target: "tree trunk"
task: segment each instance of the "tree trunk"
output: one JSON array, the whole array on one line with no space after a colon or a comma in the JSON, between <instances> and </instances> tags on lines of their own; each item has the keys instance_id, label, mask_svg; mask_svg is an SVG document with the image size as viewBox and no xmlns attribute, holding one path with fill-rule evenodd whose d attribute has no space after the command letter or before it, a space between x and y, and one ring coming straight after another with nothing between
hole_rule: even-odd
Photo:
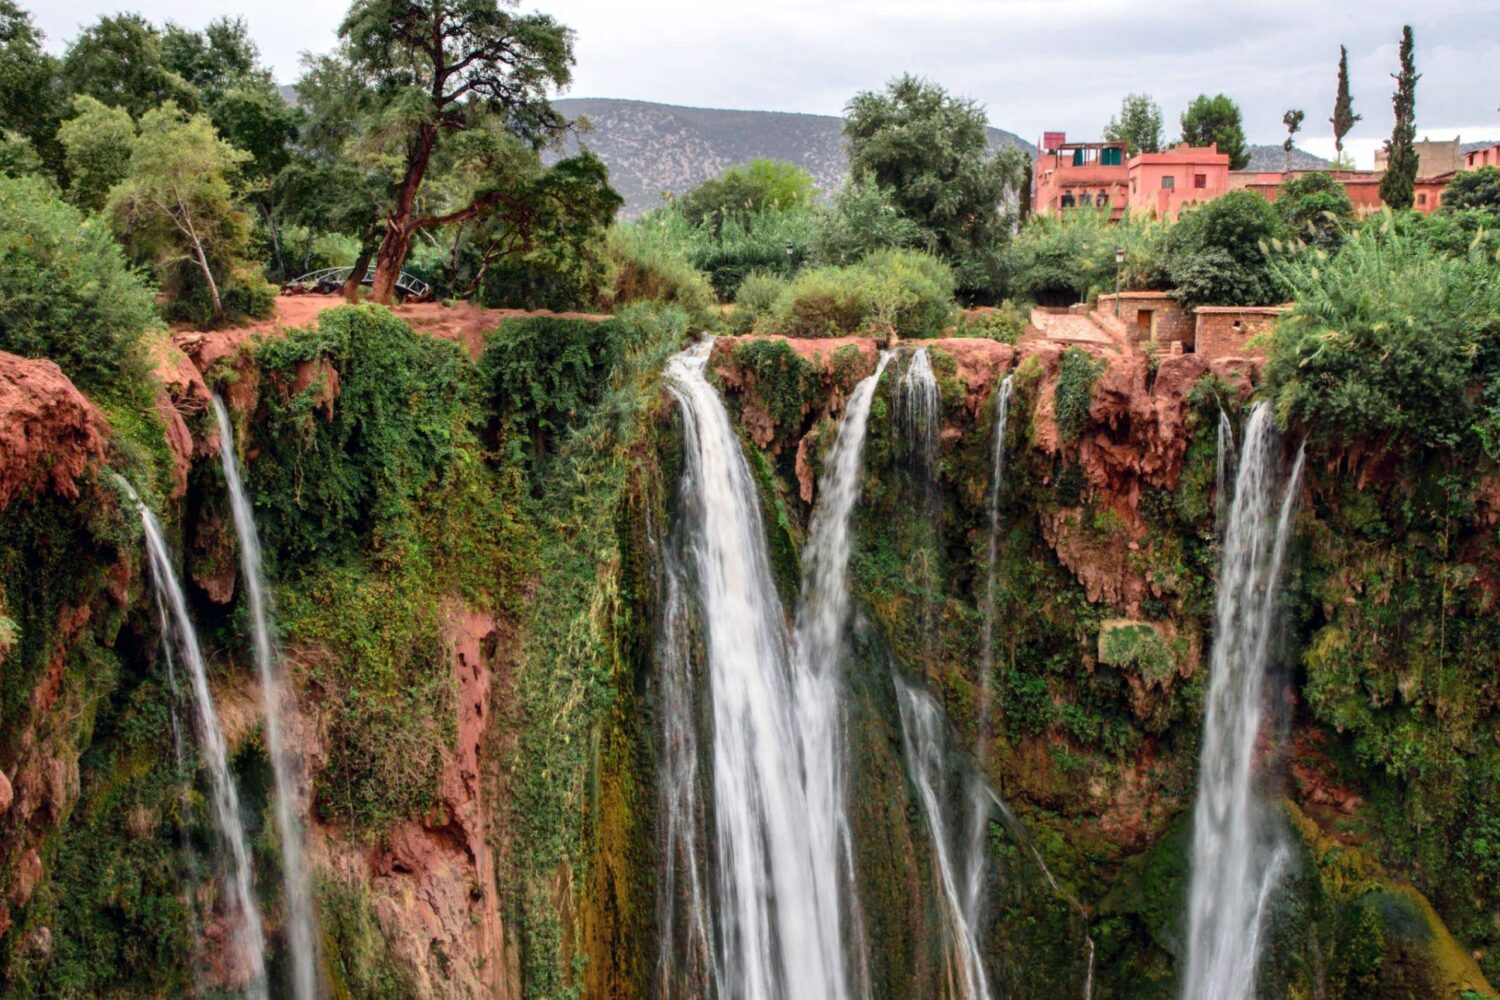
<instances>
[{"instance_id":1,"label":"tree trunk","mask_svg":"<svg viewBox=\"0 0 1500 1000\"><path fill-rule=\"evenodd\" d=\"M362 243L360 252L342 289L343 296L349 303L357 303L359 299L359 289L368 270L372 252L368 243Z\"/></svg>"},{"instance_id":2,"label":"tree trunk","mask_svg":"<svg viewBox=\"0 0 1500 1000\"><path fill-rule=\"evenodd\" d=\"M437 141L437 124L429 122L421 126L417 139L409 151L406 172L396 193L395 203L387 219L386 232L376 256L376 271L371 296L374 301L386 305L394 304L397 283L415 232L412 222L415 200Z\"/></svg>"},{"instance_id":3,"label":"tree trunk","mask_svg":"<svg viewBox=\"0 0 1500 1000\"><path fill-rule=\"evenodd\" d=\"M206 253L202 243L195 232L189 226L189 232L194 248L198 264L206 280L211 297L213 312L213 319L216 324L223 321L224 315L219 289L206 257Z\"/></svg>"}]
</instances>

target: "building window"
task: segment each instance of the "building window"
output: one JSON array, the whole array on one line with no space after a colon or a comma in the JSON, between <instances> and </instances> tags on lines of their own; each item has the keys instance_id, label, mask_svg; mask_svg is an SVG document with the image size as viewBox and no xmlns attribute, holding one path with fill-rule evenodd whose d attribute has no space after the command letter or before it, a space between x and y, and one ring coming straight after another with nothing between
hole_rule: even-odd
<instances>
[{"instance_id":1,"label":"building window","mask_svg":"<svg viewBox=\"0 0 1500 1000\"><path fill-rule=\"evenodd\" d=\"M1419 193L1417 197L1417 204L1426 206L1427 202L1427 197L1426 193Z\"/></svg>"},{"instance_id":2,"label":"building window","mask_svg":"<svg viewBox=\"0 0 1500 1000\"><path fill-rule=\"evenodd\" d=\"M1117 148L1106 148L1101 151L1101 155L1100 164L1106 166L1119 166L1122 162L1122 150Z\"/></svg>"},{"instance_id":3,"label":"building window","mask_svg":"<svg viewBox=\"0 0 1500 1000\"><path fill-rule=\"evenodd\" d=\"M1175 190L1175 177L1171 176L1163 176L1161 179L1161 190Z\"/></svg>"},{"instance_id":4,"label":"building window","mask_svg":"<svg viewBox=\"0 0 1500 1000\"><path fill-rule=\"evenodd\" d=\"M1200 173L1194 175L1194 188L1199 189L1206 189L1207 183L1207 175Z\"/></svg>"},{"instance_id":5,"label":"building window","mask_svg":"<svg viewBox=\"0 0 1500 1000\"><path fill-rule=\"evenodd\" d=\"M1096 204L1100 207L1106 207L1109 205L1110 201L1107 191L1102 190L1098 192L1096 199Z\"/></svg>"},{"instance_id":6,"label":"building window","mask_svg":"<svg viewBox=\"0 0 1500 1000\"><path fill-rule=\"evenodd\" d=\"M1092 205L1092 195L1088 192L1082 192L1079 196L1079 204L1082 206L1087 207Z\"/></svg>"},{"instance_id":7,"label":"building window","mask_svg":"<svg viewBox=\"0 0 1500 1000\"><path fill-rule=\"evenodd\" d=\"M1061 199L1061 208L1069 208L1074 207L1075 201L1074 197L1072 193L1065 193Z\"/></svg>"}]
</instances>

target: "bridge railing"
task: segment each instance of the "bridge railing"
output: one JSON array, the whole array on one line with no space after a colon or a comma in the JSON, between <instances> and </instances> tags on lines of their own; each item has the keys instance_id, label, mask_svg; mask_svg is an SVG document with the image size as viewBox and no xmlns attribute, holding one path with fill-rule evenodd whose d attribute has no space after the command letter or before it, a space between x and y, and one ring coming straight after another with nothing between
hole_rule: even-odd
<instances>
[{"instance_id":1,"label":"bridge railing","mask_svg":"<svg viewBox=\"0 0 1500 1000\"><path fill-rule=\"evenodd\" d=\"M318 269L284 283L283 288L299 287L316 289L325 288L330 292L346 283L353 272L353 268L348 266ZM431 285L403 270L398 279L396 285L398 291L407 299L425 299L432 293ZM373 284L373 273L367 272L361 282L364 286Z\"/></svg>"}]
</instances>

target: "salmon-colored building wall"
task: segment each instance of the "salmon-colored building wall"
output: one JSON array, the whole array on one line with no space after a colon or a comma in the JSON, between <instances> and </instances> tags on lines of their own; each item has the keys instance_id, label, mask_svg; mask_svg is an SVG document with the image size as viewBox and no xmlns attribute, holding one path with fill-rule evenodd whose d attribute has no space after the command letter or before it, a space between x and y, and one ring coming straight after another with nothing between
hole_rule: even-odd
<instances>
[{"instance_id":1,"label":"salmon-colored building wall","mask_svg":"<svg viewBox=\"0 0 1500 1000\"><path fill-rule=\"evenodd\" d=\"M1471 151L1464 154L1464 169L1479 169L1486 166L1500 166L1500 143L1487 148Z\"/></svg>"},{"instance_id":2,"label":"salmon-colored building wall","mask_svg":"<svg viewBox=\"0 0 1500 1000\"><path fill-rule=\"evenodd\" d=\"M1356 214L1363 215L1378 212L1384 207L1380 195L1381 173L1373 171L1336 170L1327 172L1342 185L1350 200ZM1272 202L1276 200L1283 183L1301 175L1320 171L1295 170L1289 173L1238 171L1229 172L1229 185L1232 190L1251 190ZM1414 186L1413 208L1422 213L1430 213L1440 207L1443 193L1453 176L1449 174L1436 177L1417 179Z\"/></svg>"},{"instance_id":3,"label":"salmon-colored building wall","mask_svg":"<svg viewBox=\"0 0 1500 1000\"><path fill-rule=\"evenodd\" d=\"M1101 198L1105 199L1112 220L1119 220L1126 207L1137 213L1150 213L1159 218L1176 217L1183 207L1220 196L1229 190L1228 154L1219 153L1215 147L1193 147L1182 145L1161 153L1140 153L1125 162L1121 143L1073 143L1042 151L1034 165L1032 192L1032 211L1038 214L1057 214L1067 207L1099 207ZM1109 154L1123 160L1119 164L1101 162Z\"/></svg>"},{"instance_id":4,"label":"salmon-colored building wall","mask_svg":"<svg viewBox=\"0 0 1500 1000\"><path fill-rule=\"evenodd\" d=\"M1185 206L1215 199L1229 190L1229 156L1216 150L1216 146L1193 147L1183 144L1161 153L1140 153L1128 162L1130 190L1129 205L1132 212L1153 214L1158 218L1175 218Z\"/></svg>"}]
</instances>

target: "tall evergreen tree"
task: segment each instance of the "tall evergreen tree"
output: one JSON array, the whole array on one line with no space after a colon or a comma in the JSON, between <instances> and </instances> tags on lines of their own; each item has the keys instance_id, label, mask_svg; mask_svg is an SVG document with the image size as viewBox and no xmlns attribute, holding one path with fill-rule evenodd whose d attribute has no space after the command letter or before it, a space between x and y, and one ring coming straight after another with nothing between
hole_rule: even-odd
<instances>
[{"instance_id":1,"label":"tall evergreen tree","mask_svg":"<svg viewBox=\"0 0 1500 1000\"><path fill-rule=\"evenodd\" d=\"M1394 209L1406 209L1411 207L1414 195L1414 184L1418 169L1418 158L1414 147L1415 131L1415 88L1420 75L1415 71L1413 34L1410 24L1403 27L1402 41L1400 47L1400 72L1392 76L1397 82L1397 88L1393 96L1395 122L1391 138L1386 143L1386 170L1380 185L1380 193L1383 203Z\"/></svg>"},{"instance_id":2,"label":"tall evergreen tree","mask_svg":"<svg viewBox=\"0 0 1500 1000\"><path fill-rule=\"evenodd\" d=\"M1349 86L1347 48L1341 45L1340 50L1337 91L1333 114L1329 121L1333 127L1336 155L1336 160L1342 161L1343 149L1343 138L1362 117L1354 112L1352 106L1352 97Z\"/></svg>"}]
</instances>

